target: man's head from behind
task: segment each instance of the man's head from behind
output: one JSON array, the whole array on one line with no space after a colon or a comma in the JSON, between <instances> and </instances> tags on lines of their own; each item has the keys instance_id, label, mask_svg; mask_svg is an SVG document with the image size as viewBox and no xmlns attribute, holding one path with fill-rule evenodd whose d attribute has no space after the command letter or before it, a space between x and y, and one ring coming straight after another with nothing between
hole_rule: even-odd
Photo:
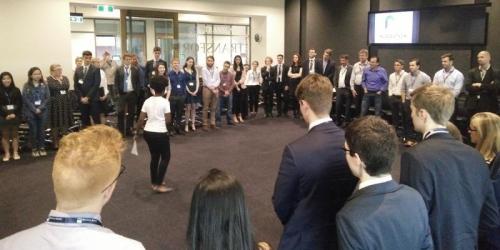
<instances>
[{"instance_id":1,"label":"man's head from behind","mask_svg":"<svg viewBox=\"0 0 500 250\"><path fill-rule=\"evenodd\" d=\"M311 74L306 77L301 81L296 90L296 95L299 101L300 106L300 110L304 118L307 123L311 123L312 120L316 118L320 118L324 116L328 116L331 109L332 103L332 85L329 79L321 75L317 74Z\"/></svg>"},{"instance_id":2,"label":"man's head from behind","mask_svg":"<svg viewBox=\"0 0 500 250\"><path fill-rule=\"evenodd\" d=\"M69 134L62 139L60 143L60 147L56 155L54 162L52 175L57 203L57 210L64 211L95 212L98 213L110 198L115 186L115 183L120 172L121 160L121 156L124 145L121 134L115 129L104 125L99 125L90 127L79 132Z\"/></svg>"},{"instance_id":3,"label":"man's head from behind","mask_svg":"<svg viewBox=\"0 0 500 250\"><path fill-rule=\"evenodd\" d=\"M355 120L346 128L345 135L345 139L346 159L353 174L359 178L371 176L377 176L390 173L392 164L395 158L398 148L397 137L393 127L381 118L374 116L366 116Z\"/></svg>"},{"instance_id":4,"label":"man's head from behind","mask_svg":"<svg viewBox=\"0 0 500 250\"><path fill-rule=\"evenodd\" d=\"M447 88L429 84L426 84L412 92L411 111L411 116L415 130L421 133L425 133L429 127L438 125L441 126L445 126L452 115L454 111L455 99L451 90Z\"/></svg>"}]
</instances>

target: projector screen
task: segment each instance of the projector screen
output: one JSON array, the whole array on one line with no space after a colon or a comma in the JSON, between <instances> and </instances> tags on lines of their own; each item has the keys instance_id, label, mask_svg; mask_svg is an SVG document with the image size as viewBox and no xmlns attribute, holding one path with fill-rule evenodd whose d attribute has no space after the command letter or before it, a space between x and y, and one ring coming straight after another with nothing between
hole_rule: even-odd
<instances>
[{"instance_id":1,"label":"projector screen","mask_svg":"<svg viewBox=\"0 0 500 250\"><path fill-rule=\"evenodd\" d=\"M370 30L373 30L370 35L370 43L395 44L408 44L417 42L419 28L418 27L418 12L414 11L405 11L403 12L398 12L376 13L369 17L374 20L370 24Z\"/></svg>"},{"instance_id":2,"label":"projector screen","mask_svg":"<svg viewBox=\"0 0 500 250\"><path fill-rule=\"evenodd\" d=\"M414 44L433 45L437 44L442 45L484 45L486 41L487 19L487 13L484 5L473 5L469 6L459 6L443 8L436 8L416 10L373 12L370 12L368 18L369 24L368 39L370 44Z\"/></svg>"}]
</instances>

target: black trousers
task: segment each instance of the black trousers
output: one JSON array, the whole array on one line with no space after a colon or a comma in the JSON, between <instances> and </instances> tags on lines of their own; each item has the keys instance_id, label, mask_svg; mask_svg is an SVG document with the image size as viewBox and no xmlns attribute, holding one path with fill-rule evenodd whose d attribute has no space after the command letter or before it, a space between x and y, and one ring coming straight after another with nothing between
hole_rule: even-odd
<instances>
[{"instance_id":1,"label":"black trousers","mask_svg":"<svg viewBox=\"0 0 500 250\"><path fill-rule=\"evenodd\" d=\"M90 117L92 116L92 118L94 122L94 124L100 124L100 113L101 106L98 100L95 101L91 100L88 104L84 104L80 102L79 109L80 107L82 125L83 127L87 127L91 125Z\"/></svg>"},{"instance_id":2,"label":"black trousers","mask_svg":"<svg viewBox=\"0 0 500 250\"><path fill-rule=\"evenodd\" d=\"M274 95L274 91L272 88L268 88L263 91L264 104L265 110L266 115L272 115L273 105L274 100L273 99Z\"/></svg>"},{"instance_id":3,"label":"black trousers","mask_svg":"<svg viewBox=\"0 0 500 250\"><path fill-rule=\"evenodd\" d=\"M284 102L285 98L284 93L285 95L284 88L285 87L277 87L276 92L275 90L277 105L277 107L276 107L278 115L281 115L284 111L284 106L288 105L288 104ZM279 86L283 86L283 84L278 84Z\"/></svg>"},{"instance_id":4,"label":"black trousers","mask_svg":"<svg viewBox=\"0 0 500 250\"><path fill-rule=\"evenodd\" d=\"M232 94L233 92L232 114L233 113L234 115L238 115L242 113L242 97L241 88L239 91L234 88Z\"/></svg>"},{"instance_id":5,"label":"black trousers","mask_svg":"<svg viewBox=\"0 0 500 250\"><path fill-rule=\"evenodd\" d=\"M389 97L389 102L391 110L392 116L392 125L396 128L401 125L401 117L400 112L402 111L402 107L401 96L393 95Z\"/></svg>"},{"instance_id":6,"label":"black trousers","mask_svg":"<svg viewBox=\"0 0 500 250\"><path fill-rule=\"evenodd\" d=\"M158 133L154 132L144 131L144 138L148 145L151 157L150 165L151 183L154 185L161 185L164 179L170 159L170 147L169 138L167 133Z\"/></svg>"},{"instance_id":7,"label":"black trousers","mask_svg":"<svg viewBox=\"0 0 500 250\"><path fill-rule=\"evenodd\" d=\"M407 139L411 139L416 141L420 141L422 137L422 134L415 131L414 128L411 116L411 110L410 105L411 107L411 102L410 100L406 100L402 105L402 112L403 118L402 116L403 128L403 137Z\"/></svg>"},{"instance_id":8,"label":"black trousers","mask_svg":"<svg viewBox=\"0 0 500 250\"><path fill-rule=\"evenodd\" d=\"M241 89L240 94L240 112L242 116L243 119L247 119L249 110L248 104L249 104L248 98L249 100L248 94L249 96L249 92L248 88L244 88L246 89Z\"/></svg>"},{"instance_id":9,"label":"black trousers","mask_svg":"<svg viewBox=\"0 0 500 250\"><path fill-rule=\"evenodd\" d=\"M254 85L256 86L248 86L249 104L249 108L250 112L258 112L258 108L259 96L260 86L258 85Z\"/></svg>"},{"instance_id":10,"label":"black trousers","mask_svg":"<svg viewBox=\"0 0 500 250\"><path fill-rule=\"evenodd\" d=\"M172 119L172 125L175 127L181 126L182 117L184 113L184 107L186 96L177 96L171 95L170 98L170 104Z\"/></svg>"},{"instance_id":11,"label":"black trousers","mask_svg":"<svg viewBox=\"0 0 500 250\"><path fill-rule=\"evenodd\" d=\"M336 123L340 123L342 119L342 114L344 114L344 121L350 122L351 118L351 114L350 110L352 98L352 94L350 89L348 88L337 88L336 95L335 111Z\"/></svg>"},{"instance_id":12,"label":"black trousers","mask_svg":"<svg viewBox=\"0 0 500 250\"><path fill-rule=\"evenodd\" d=\"M364 90L362 86L360 85L354 85L354 89L357 93L357 96L352 98L355 105L355 116L360 116L361 112L361 107L362 101L364 94Z\"/></svg>"},{"instance_id":13,"label":"black trousers","mask_svg":"<svg viewBox=\"0 0 500 250\"><path fill-rule=\"evenodd\" d=\"M138 98L137 94L134 92L128 92L119 96L118 108L117 110L118 128L121 133L125 135L129 134L134 124L134 117L136 113L136 110Z\"/></svg>"}]
</instances>

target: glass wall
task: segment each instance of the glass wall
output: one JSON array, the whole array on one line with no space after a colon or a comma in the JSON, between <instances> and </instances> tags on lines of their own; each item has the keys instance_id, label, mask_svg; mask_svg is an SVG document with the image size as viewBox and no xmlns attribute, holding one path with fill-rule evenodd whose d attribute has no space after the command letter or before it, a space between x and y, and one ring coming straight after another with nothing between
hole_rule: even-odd
<instances>
[{"instance_id":1,"label":"glass wall","mask_svg":"<svg viewBox=\"0 0 500 250\"><path fill-rule=\"evenodd\" d=\"M161 20L154 20L155 32L155 46L159 46L162 50L162 56L160 57L170 63L172 59L175 55L174 38L174 24L172 19L165 19Z\"/></svg>"}]
</instances>

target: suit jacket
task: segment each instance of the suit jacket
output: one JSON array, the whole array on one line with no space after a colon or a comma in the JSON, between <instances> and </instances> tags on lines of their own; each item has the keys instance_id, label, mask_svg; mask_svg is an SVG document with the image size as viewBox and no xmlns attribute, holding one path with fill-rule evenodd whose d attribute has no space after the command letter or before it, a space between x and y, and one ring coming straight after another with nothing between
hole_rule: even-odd
<instances>
[{"instance_id":1,"label":"suit jacket","mask_svg":"<svg viewBox=\"0 0 500 250\"><path fill-rule=\"evenodd\" d=\"M345 159L345 154L342 149L344 142L344 131L339 128L332 122L326 122L313 127L306 135L293 142L285 147L273 196L273 203L275 211L283 225L284 229L278 249L304 249L337 249L337 242L335 232L336 227L335 218L336 214L342 207L356 186L356 178L351 174Z\"/></svg>"},{"instance_id":2,"label":"suit jacket","mask_svg":"<svg viewBox=\"0 0 500 250\"><path fill-rule=\"evenodd\" d=\"M344 83L346 88L349 89L350 89L350 80L353 68L351 64L347 65L347 71L345 75ZM335 71L335 75L333 81L332 80L333 86L334 88L338 88L339 84L339 80L341 68L340 67Z\"/></svg>"},{"instance_id":3,"label":"suit jacket","mask_svg":"<svg viewBox=\"0 0 500 250\"><path fill-rule=\"evenodd\" d=\"M498 102L497 97L500 86L499 73L494 70L491 65L487 71L482 81L479 68L475 67L469 71L467 81L465 87L468 93L466 104L466 108L468 112L471 116L476 113L481 112L490 112L497 113L498 109ZM481 83L481 87L473 87L472 84L475 83Z\"/></svg>"},{"instance_id":4,"label":"suit jacket","mask_svg":"<svg viewBox=\"0 0 500 250\"><path fill-rule=\"evenodd\" d=\"M303 71L302 72L302 77L304 77L310 74L309 69L309 57L308 59L304 60L302 64ZM322 68L322 61L316 58L315 61L315 73L322 74L323 69Z\"/></svg>"},{"instance_id":5,"label":"suit jacket","mask_svg":"<svg viewBox=\"0 0 500 250\"><path fill-rule=\"evenodd\" d=\"M276 68L272 67L270 67L270 71L269 72L267 71L265 66L261 68L261 74L263 79L262 88L263 92L271 91L275 91L276 87L276 74L277 76Z\"/></svg>"},{"instance_id":6,"label":"suit jacket","mask_svg":"<svg viewBox=\"0 0 500 250\"><path fill-rule=\"evenodd\" d=\"M78 98L79 103L80 102L80 98L84 97L88 97L90 102L98 102L100 84L101 82L101 76L100 69L95 67L90 63L86 76L84 73L84 66L81 66L75 69L74 78L74 86L75 92Z\"/></svg>"},{"instance_id":7,"label":"suit jacket","mask_svg":"<svg viewBox=\"0 0 500 250\"><path fill-rule=\"evenodd\" d=\"M432 238L428 221L427 210L420 194L415 190L405 185L401 185L393 181L392 181L369 186L357 191L351 196L346 204L337 215L337 232L340 249L374 249L433 249Z\"/></svg>"},{"instance_id":8,"label":"suit jacket","mask_svg":"<svg viewBox=\"0 0 500 250\"><path fill-rule=\"evenodd\" d=\"M499 215L489 171L482 156L473 148L460 142L447 133L436 133L402 154L400 182L416 189L422 196L429 213L429 218L435 249L476 249L477 244L479 227L490 230L499 224Z\"/></svg>"},{"instance_id":9,"label":"suit jacket","mask_svg":"<svg viewBox=\"0 0 500 250\"><path fill-rule=\"evenodd\" d=\"M277 89L282 90L286 85L287 87L288 80L288 76L289 66L285 64L282 64L281 80L283 81L279 82L277 81L278 73L278 65L273 66L273 68L276 73Z\"/></svg>"},{"instance_id":10,"label":"suit jacket","mask_svg":"<svg viewBox=\"0 0 500 250\"><path fill-rule=\"evenodd\" d=\"M126 94L124 91L124 84L125 70L123 65L116 70L115 80L114 85L115 83L115 87L118 91L118 94L121 95ZM132 85L136 94L140 93L141 86L140 81L140 74L139 70L131 65L129 66L131 77L130 75Z\"/></svg>"},{"instance_id":11,"label":"suit jacket","mask_svg":"<svg viewBox=\"0 0 500 250\"><path fill-rule=\"evenodd\" d=\"M334 61L327 61L327 64L325 69L323 71L324 64L323 66L324 61L321 59L320 61L319 59L320 69L321 70L320 72L323 76L327 77L332 83L333 81L333 79L336 72L336 68L335 63Z\"/></svg>"},{"instance_id":12,"label":"suit jacket","mask_svg":"<svg viewBox=\"0 0 500 250\"><path fill-rule=\"evenodd\" d=\"M154 72L156 68L154 66L153 68L154 62L154 60L151 60L147 61L145 69L145 77L146 85L149 84L149 79L151 78L152 74L152 72ZM163 64L165 66L166 70L166 72L169 72L167 66L167 62L161 59L159 59L157 67L159 64Z\"/></svg>"},{"instance_id":13,"label":"suit jacket","mask_svg":"<svg viewBox=\"0 0 500 250\"><path fill-rule=\"evenodd\" d=\"M490 163L490 176L492 180L499 212L500 214L500 152L498 152L493 162ZM485 243L484 248L480 249L500 249L500 224L495 230L483 232L485 236L483 240Z\"/></svg>"}]
</instances>

